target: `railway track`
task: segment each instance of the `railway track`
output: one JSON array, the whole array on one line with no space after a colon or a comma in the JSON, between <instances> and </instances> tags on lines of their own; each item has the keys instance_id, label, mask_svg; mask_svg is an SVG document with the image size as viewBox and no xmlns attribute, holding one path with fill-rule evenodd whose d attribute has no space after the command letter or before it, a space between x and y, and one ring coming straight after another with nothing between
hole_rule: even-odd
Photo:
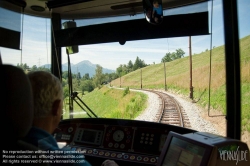
<instances>
[{"instance_id":1,"label":"railway track","mask_svg":"<svg viewBox=\"0 0 250 166\"><path fill-rule=\"evenodd\" d=\"M191 127L187 114L186 115L185 111L175 99L169 95L165 93L157 91L151 90L145 90L156 94L161 98L162 104L161 102L161 107L158 113L155 118L155 121L161 123L162 123L179 126L189 128Z\"/></svg>"}]
</instances>

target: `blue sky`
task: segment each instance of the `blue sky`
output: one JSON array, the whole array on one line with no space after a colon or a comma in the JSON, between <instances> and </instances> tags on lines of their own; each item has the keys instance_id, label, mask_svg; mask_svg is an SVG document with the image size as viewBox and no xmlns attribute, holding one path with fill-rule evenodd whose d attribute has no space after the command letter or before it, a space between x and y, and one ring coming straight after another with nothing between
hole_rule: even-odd
<instances>
[{"instance_id":1,"label":"blue sky","mask_svg":"<svg viewBox=\"0 0 250 166\"><path fill-rule=\"evenodd\" d=\"M146 64L160 63L162 58L164 57L167 52L173 52L177 49L181 48L186 54L184 55L188 56L189 50L189 37L180 37L178 38L171 38L137 41L129 41L124 44L126 45L121 45L117 42L113 43L79 46L79 53L73 54L70 55L71 63L75 64L84 60L88 60L95 64L99 64L103 67L115 70L121 64L127 64L129 60L135 61L137 56L141 59L145 61ZM27 16L24 16L24 23L22 51L18 50L13 50L0 47L3 63L11 64L15 65L21 61L21 53L22 55L22 62L27 64L31 67L35 65L39 66L45 64L50 63L50 21L43 18L39 18ZM224 45L224 35L222 17L223 17L222 12L221 0L214 0L213 4L213 8L212 47L217 46ZM250 14L249 10L250 8L250 0L238 0L239 2L238 10L239 14L239 32L240 38L250 35L250 20L249 22ZM210 49L210 43L211 35L205 35L201 36L192 36L192 53L199 53L208 49ZM67 58L65 48L62 48L62 63L67 63ZM211 0L208 6L209 11L211 11ZM169 14L170 11L164 13L164 15ZM0 19L0 27L1 25L1 17ZM81 27L81 24L76 25Z\"/></svg>"}]
</instances>

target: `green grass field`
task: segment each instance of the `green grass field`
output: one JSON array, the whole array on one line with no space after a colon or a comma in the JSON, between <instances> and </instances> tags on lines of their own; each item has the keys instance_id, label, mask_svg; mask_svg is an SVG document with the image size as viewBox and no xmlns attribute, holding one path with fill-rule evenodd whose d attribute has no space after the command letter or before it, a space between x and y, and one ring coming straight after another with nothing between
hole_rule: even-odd
<instances>
[{"instance_id":1,"label":"green grass field","mask_svg":"<svg viewBox=\"0 0 250 166\"><path fill-rule=\"evenodd\" d=\"M224 46L220 46L213 49L211 59L211 75L210 104L210 108L216 110L221 111L222 114L226 114L226 98L225 67L225 59ZM194 101L197 101L198 104L204 108L208 108L209 102L209 94L210 54L210 50L202 53L198 54L192 56L192 64L193 68L192 73L192 82L194 89ZM242 130L250 132L250 36L246 36L240 40L241 66L241 84L242 106ZM164 64L162 63L148 66L140 70L135 71L130 73L126 75L121 78L121 86L124 87L136 88L140 88L141 84L141 71L142 73L142 87L150 89L164 89L165 87ZM190 80L189 61L189 57L185 57L171 62L166 62L166 81L167 89L183 95L189 96ZM119 87L120 85L120 78L111 82L111 85Z\"/></svg>"},{"instance_id":2,"label":"green grass field","mask_svg":"<svg viewBox=\"0 0 250 166\"><path fill-rule=\"evenodd\" d=\"M146 107L147 101L147 97L144 93L140 93L131 91L127 91L126 95L126 91L112 88L109 88L105 86L104 86L99 90L97 89L92 92L85 95L78 95L78 97L82 99L93 112L99 117L107 118L128 119L133 119L139 115L141 111L143 111ZM74 103L74 118L80 118L87 117L89 116L85 113L82 108L76 104L78 103ZM68 119L69 115L68 111L64 114L64 119ZM81 104L87 112L89 112L87 108L82 104ZM68 110L68 105L64 104L66 108L64 110ZM65 103L67 103L67 99L65 99ZM80 103L79 99L77 102Z\"/></svg>"}]
</instances>

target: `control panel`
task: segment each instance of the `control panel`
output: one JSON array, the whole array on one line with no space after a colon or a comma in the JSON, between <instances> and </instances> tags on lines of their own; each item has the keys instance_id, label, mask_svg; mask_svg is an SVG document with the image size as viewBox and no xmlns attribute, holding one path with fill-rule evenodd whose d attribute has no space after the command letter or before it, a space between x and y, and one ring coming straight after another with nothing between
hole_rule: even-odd
<instances>
[{"instance_id":1,"label":"control panel","mask_svg":"<svg viewBox=\"0 0 250 166\"><path fill-rule=\"evenodd\" d=\"M67 148L79 151L86 156L89 156L101 158L107 158L115 160L119 160L138 163L156 165L157 161L167 137L169 131L173 130L177 131L178 129L182 133L188 133L194 130L180 128L164 124L146 122L138 121L120 120L110 119L102 119L96 118L91 120L90 118L88 119L80 119L66 120L61 122L58 127L54 132L54 136L57 142L65 142Z\"/></svg>"}]
</instances>

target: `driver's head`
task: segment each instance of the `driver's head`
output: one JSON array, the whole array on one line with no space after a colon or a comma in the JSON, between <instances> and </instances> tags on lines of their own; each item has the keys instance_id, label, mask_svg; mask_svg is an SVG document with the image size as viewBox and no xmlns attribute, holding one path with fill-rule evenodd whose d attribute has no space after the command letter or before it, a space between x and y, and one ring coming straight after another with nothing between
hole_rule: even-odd
<instances>
[{"instance_id":1,"label":"driver's head","mask_svg":"<svg viewBox=\"0 0 250 166\"><path fill-rule=\"evenodd\" d=\"M33 71L28 73L28 77L30 81L33 93L34 103L34 122L33 124L39 123L38 125L44 125L42 124L44 120L48 121L43 123L51 123L50 124L50 130L54 130L57 126L60 121L62 113L63 105L63 92L62 85L59 79L52 74L48 72L44 71Z\"/></svg>"},{"instance_id":2,"label":"driver's head","mask_svg":"<svg viewBox=\"0 0 250 166\"><path fill-rule=\"evenodd\" d=\"M153 3L154 7L157 8L159 7L159 3L158 0L154 0Z\"/></svg>"}]
</instances>

